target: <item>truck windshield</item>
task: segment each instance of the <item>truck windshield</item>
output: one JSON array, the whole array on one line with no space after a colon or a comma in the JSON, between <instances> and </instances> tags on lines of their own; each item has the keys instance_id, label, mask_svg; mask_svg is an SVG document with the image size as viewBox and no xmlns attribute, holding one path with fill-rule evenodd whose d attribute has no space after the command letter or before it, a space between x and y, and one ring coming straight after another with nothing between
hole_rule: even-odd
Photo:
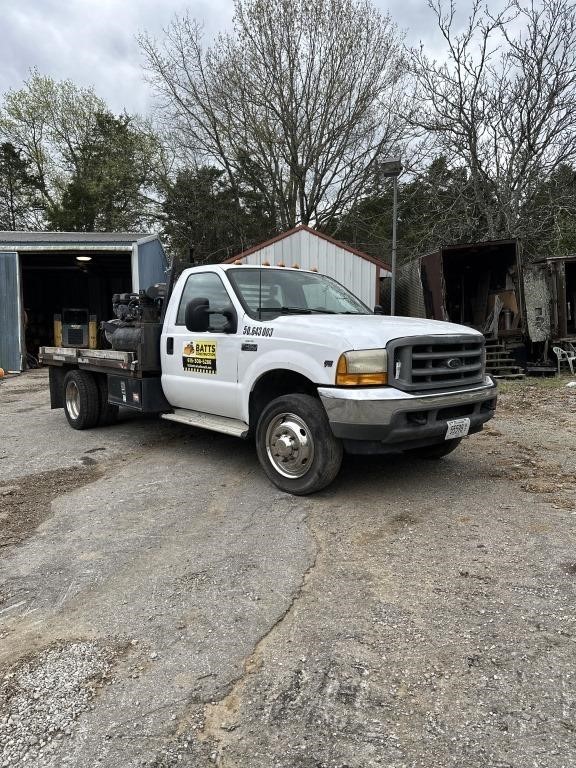
<instances>
[{"instance_id":1,"label":"truck windshield","mask_svg":"<svg viewBox=\"0 0 576 768\"><path fill-rule=\"evenodd\" d=\"M331 278L315 273L266 268L261 269L257 268L249 269L238 268L227 271L227 275L246 311L253 318L267 320L282 314L372 314L368 308L344 287Z\"/></svg>"}]
</instances>

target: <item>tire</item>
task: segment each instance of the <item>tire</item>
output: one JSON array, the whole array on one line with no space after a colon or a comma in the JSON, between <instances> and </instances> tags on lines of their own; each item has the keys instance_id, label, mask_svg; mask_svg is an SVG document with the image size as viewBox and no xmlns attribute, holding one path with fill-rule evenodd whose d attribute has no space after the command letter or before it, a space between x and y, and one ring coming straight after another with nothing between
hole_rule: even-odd
<instances>
[{"instance_id":1,"label":"tire","mask_svg":"<svg viewBox=\"0 0 576 768\"><path fill-rule=\"evenodd\" d=\"M323 407L319 400L309 395L295 394L277 397L267 405L260 416L256 429L256 445L259 460L269 479L280 489L295 495L307 495L320 490L330 484L337 475L341 465L343 453L342 444L332 433Z\"/></svg>"},{"instance_id":2,"label":"tire","mask_svg":"<svg viewBox=\"0 0 576 768\"><path fill-rule=\"evenodd\" d=\"M71 427L78 430L93 428L98 422L100 406L98 386L93 375L85 371L74 370L65 375L63 398L66 417Z\"/></svg>"},{"instance_id":3,"label":"tire","mask_svg":"<svg viewBox=\"0 0 576 768\"><path fill-rule=\"evenodd\" d=\"M99 407L98 426L109 426L117 422L119 410L119 406L108 403L108 392L107 375L99 375L97 378L98 391L99 397Z\"/></svg>"},{"instance_id":4,"label":"tire","mask_svg":"<svg viewBox=\"0 0 576 768\"><path fill-rule=\"evenodd\" d=\"M408 450L405 453L418 458L433 460L440 459L454 451L458 447L461 442L462 438L455 438L455 439L444 441L444 442L418 448Z\"/></svg>"}]
</instances>

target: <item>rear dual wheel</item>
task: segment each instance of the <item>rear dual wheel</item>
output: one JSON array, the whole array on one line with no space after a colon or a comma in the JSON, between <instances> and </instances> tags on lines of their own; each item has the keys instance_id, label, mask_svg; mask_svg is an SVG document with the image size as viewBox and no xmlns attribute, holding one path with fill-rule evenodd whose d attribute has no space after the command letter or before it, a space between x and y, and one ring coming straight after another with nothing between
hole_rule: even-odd
<instances>
[{"instance_id":1,"label":"rear dual wheel","mask_svg":"<svg viewBox=\"0 0 576 768\"><path fill-rule=\"evenodd\" d=\"M64 378L64 408L67 420L72 428L79 430L89 429L97 424L100 411L99 393L97 384L93 375L85 371L77 370L72 370Z\"/></svg>"},{"instance_id":2,"label":"rear dual wheel","mask_svg":"<svg viewBox=\"0 0 576 768\"><path fill-rule=\"evenodd\" d=\"M106 377L102 375L96 376L86 371L78 370L72 370L64 378L64 408L67 420L72 428L79 430L89 429L97 425L104 426L115 423L118 413L118 406L108 404L108 393Z\"/></svg>"}]
</instances>

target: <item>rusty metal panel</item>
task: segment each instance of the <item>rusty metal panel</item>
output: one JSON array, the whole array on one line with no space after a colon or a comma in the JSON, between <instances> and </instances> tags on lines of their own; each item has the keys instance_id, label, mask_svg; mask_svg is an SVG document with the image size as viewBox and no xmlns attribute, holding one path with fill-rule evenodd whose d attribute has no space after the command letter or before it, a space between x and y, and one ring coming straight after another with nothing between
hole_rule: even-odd
<instances>
[{"instance_id":1,"label":"rusty metal panel","mask_svg":"<svg viewBox=\"0 0 576 768\"><path fill-rule=\"evenodd\" d=\"M446 321L448 318L445 303L446 290L445 286L443 266L443 258L442 251L438 251L427 255L422 258L422 281L427 318Z\"/></svg>"},{"instance_id":2,"label":"rusty metal panel","mask_svg":"<svg viewBox=\"0 0 576 768\"><path fill-rule=\"evenodd\" d=\"M528 336L532 342L542 342L551 338L553 334L553 316L551 312L552 296L550 275L546 265L533 265L524 269L523 278L524 297L526 316L526 321Z\"/></svg>"}]
</instances>

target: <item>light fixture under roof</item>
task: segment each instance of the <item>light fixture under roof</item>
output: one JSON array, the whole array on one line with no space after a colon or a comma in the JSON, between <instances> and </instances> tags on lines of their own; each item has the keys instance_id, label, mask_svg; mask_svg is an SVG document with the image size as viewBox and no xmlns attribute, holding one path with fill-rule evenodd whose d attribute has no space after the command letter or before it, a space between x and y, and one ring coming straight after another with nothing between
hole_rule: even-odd
<instances>
[{"instance_id":1,"label":"light fixture under roof","mask_svg":"<svg viewBox=\"0 0 576 768\"><path fill-rule=\"evenodd\" d=\"M88 262L92 260L92 257L90 256L76 256L76 260L82 262Z\"/></svg>"}]
</instances>

